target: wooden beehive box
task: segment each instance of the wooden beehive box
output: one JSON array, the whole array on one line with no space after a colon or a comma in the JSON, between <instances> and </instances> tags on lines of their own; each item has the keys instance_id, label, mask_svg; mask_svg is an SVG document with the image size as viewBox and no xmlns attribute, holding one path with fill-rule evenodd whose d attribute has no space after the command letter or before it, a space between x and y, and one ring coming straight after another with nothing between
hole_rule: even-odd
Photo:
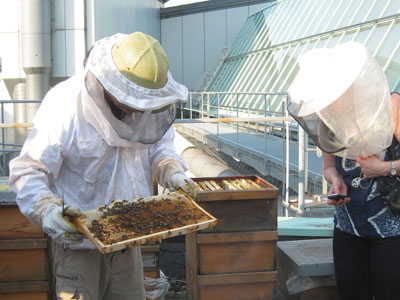
<instances>
[{"instance_id":1,"label":"wooden beehive box","mask_svg":"<svg viewBox=\"0 0 400 300\"><path fill-rule=\"evenodd\" d=\"M192 178L203 189L197 191L196 202L208 212L218 219L217 226L213 229L191 233L186 236L186 274L188 299L194 300L213 299L230 300L273 299L274 287L277 276L276 269L277 213L277 205L278 189L264 180L256 176L236 176L236 177ZM242 189L238 188L230 190L226 189L211 189L215 184L227 188L228 183L239 179L249 180L258 184L250 188Z\"/></svg>"},{"instance_id":2,"label":"wooden beehive box","mask_svg":"<svg viewBox=\"0 0 400 300\"><path fill-rule=\"evenodd\" d=\"M280 241L277 245L277 266L278 274L276 290L277 294L279 300L308 300L317 299L336 300L340 299L336 285L334 273L332 246L332 238L324 239L311 239L287 241ZM287 282L294 278L298 278L297 288L288 289ZM308 284L303 284L302 278L305 278Z\"/></svg>"},{"instance_id":3,"label":"wooden beehive box","mask_svg":"<svg viewBox=\"0 0 400 300\"><path fill-rule=\"evenodd\" d=\"M27 218L21 214L18 207L15 202L0 202L0 299L26 299L43 300L48 299L49 283L48 243L46 238L39 225L32 225Z\"/></svg>"},{"instance_id":4,"label":"wooden beehive box","mask_svg":"<svg viewBox=\"0 0 400 300\"><path fill-rule=\"evenodd\" d=\"M159 259L160 246L157 244L148 244L146 245L140 245L141 249L142 259L143 265L144 277L155 278L160 278Z\"/></svg>"},{"instance_id":5,"label":"wooden beehive box","mask_svg":"<svg viewBox=\"0 0 400 300\"><path fill-rule=\"evenodd\" d=\"M196 202L218 220L217 226L212 230L216 232L238 232L272 230L277 230L277 199L279 191L276 187L261 178L257 176L236 176L234 177L212 177L192 178L197 183L213 181L222 186L224 181L228 182L239 179L243 179L250 180L258 184L260 188L229 190L207 190L197 191Z\"/></svg>"}]
</instances>

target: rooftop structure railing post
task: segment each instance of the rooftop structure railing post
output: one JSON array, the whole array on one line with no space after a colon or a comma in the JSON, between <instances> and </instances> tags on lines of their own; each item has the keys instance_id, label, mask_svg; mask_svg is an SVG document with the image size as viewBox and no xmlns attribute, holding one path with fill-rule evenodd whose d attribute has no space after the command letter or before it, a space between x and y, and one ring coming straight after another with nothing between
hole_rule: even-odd
<instances>
[{"instance_id":1,"label":"rooftop structure railing post","mask_svg":"<svg viewBox=\"0 0 400 300\"><path fill-rule=\"evenodd\" d=\"M304 167L304 174L308 174L309 166L308 162L309 156L309 146L308 148L309 142L309 137L307 133L305 131L305 145L304 158L305 162ZM304 179L304 194L308 194L308 176L305 176Z\"/></svg>"},{"instance_id":2,"label":"rooftop structure railing post","mask_svg":"<svg viewBox=\"0 0 400 300\"><path fill-rule=\"evenodd\" d=\"M247 117L250 118L250 102L248 94L247 97ZM248 120L247 125L247 130L249 134L250 132L250 123Z\"/></svg>"},{"instance_id":3,"label":"rooftop structure railing post","mask_svg":"<svg viewBox=\"0 0 400 300\"><path fill-rule=\"evenodd\" d=\"M264 153L267 153L267 122L264 122L264 134L263 132L264 138ZM264 117L267 117L267 95L264 95Z\"/></svg>"},{"instance_id":4,"label":"rooftop structure railing post","mask_svg":"<svg viewBox=\"0 0 400 300\"><path fill-rule=\"evenodd\" d=\"M236 145L238 158L239 158L239 154L240 150L239 145L239 122L236 122ZM236 94L236 117L239 118L239 96L240 95Z\"/></svg>"},{"instance_id":5,"label":"rooftop structure railing post","mask_svg":"<svg viewBox=\"0 0 400 300\"><path fill-rule=\"evenodd\" d=\"M200 108L201 118L204 118L204 93L201 93L201 97Z\"/></svg>"},{"instance_id":6,"label":"rooftop structure railing post","mask_svg":"<svg viewBox=\"0 0 400 300\"><path fill-rule=\"evenodd\" d=\"M206 97L207 97L206 100L206 105L207 117L210 117L210 94L207 94Z\"/></svg>"},{"instance_id":7,"label":"rooftop structure railing post","mask_svg":"<svg viewBox=\"0 0 400 300\"><path fill-rule=\"evenodd\" d=\"M302 127L299 127L298 140L299 149L298 154L298 204L299 212L303 212L304 210L304 205L305 201L304 197L305 193L304 185L305 177L305 133Z\"/></svg>"},{"instance_id":8,"label":"rooftop structure railing post","mask_svg":"<svg viewBox=\"0 0 400 300\"><path fill-rule=\"evenodd\" d=\"M190 113L189 111L190 115L190 119L194 118L193 117L192 112L193 114L193 95L191 92L189 96L190 106Z\"/></svg>"},{"instance_id":9,"label":"rooftop structure railing post","mask_svg":"<svg viewBox=\"0 0 400 300\"><path fill-rule=\"evenodd\" d=\"M219 118L219 108L220 98L220 94L218 94L217 97L217 110L216 115L217 113L217 118ZM217 123L217 136L219 136L219 123Z\"/></svg>"},{"instance_id":10,"label":"rooftop structure railing post","mask_svg":"<svg viewBox=\"0 0 400 300\"><path fill-rule=\"evenodd\" d=\"M201 104L200 108L201 114L201 118L204 118L204 95L202 92L201 97ZM205 136L204 132L205 132L204 128L205 124L203 124L202 129L202 142L205 143L206 143Z\"/></svg>"},{"instance_id":11,"label":"rooftop structure railing post","mask_svg":"<svg viewBox=\"0 0 400 300\"><path fill-rule=\"evenodd\" d=\"M2 176L5 176L6 174L6 156L4 151L2 154ZM5 149L5 128L2 128L2 143L1 141L2 147L2 151L6 150ZM5 123L4 105L4 103L1 103L1 122L4 123Z\"/></svg>"},{"instance_id":12,"label":"rooftop structure railing post","mask_svg":"<svg viewBox=\"0 0 400 300\"><path fill-rule=\"evenodd\" d=\"M285 150L285 176L284 185L285 195L283 203L287 205L284 205L285 209L285 216L288 217L289 215L288 207L289 203L290 183L289 185L290 177L290 127L289 122L285 122L286 126L286 130L285 141L286 145ZM289 110L285 109L285 116L288 117L289 115L288 111ZM283 101L285 101L285 108L287 105L286 106L287 101L287 98Z\"/></svg>"},{"instance_id":13,"label":"rooftop structure railing post","mask_svg":"<svg viewBox=\"0 0 400 300\"><path fill-rule=\"evenodd\" d=\"M289 122L282 121L282 151L283 155L282 172L282 177L281 182L282 180L281 198L285 200L285 190L286 172L286 146L287 148L286 140L288 139L285 128L286 130L285 124ZM282 100L281 111L281 115L284 117L287 110L286 107L286 99L284 96Z\"/></svg>"},{"instance_id":14,"label":"rooftop structure railing post","mask_svg":"<svg viewBox=\"0 0 400 300\"><path fill-rule=\"evenodd\" d=\"M11 128L17 129L18 128L31 128L33 123L5 123L5 112L4 105L7 104L13 105L16 104L40 104L42 100L0 100L0 113L1 123L0 125L2 134L1 143L1 147L0 151L1 155L1 176L7 176L8 162L8 154L13 153L18 153L22 147L22 144L12 143L7 142L6 135L6 129Z\"/></svg>"}]
</instances>

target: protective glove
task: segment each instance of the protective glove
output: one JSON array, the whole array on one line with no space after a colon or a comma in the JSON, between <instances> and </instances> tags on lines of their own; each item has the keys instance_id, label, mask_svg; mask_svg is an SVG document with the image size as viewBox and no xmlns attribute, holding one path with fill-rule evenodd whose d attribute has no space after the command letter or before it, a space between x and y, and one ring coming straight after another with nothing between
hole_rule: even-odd
<instances>
[{"instance_id":1,"label":"protective glove","mask_svg":"<svg viewBox=\"0 0 400 300\"><path fill-rule=\"evenodd\" d=\"M195 182L185 175L186 174L180 173L175 173L170 176L170 177L168 181L168 185L170 189L176 190L181 189L194 199L196 198L196 193Z\"/></svg>"},{"instance_id":2,"label":"protective glove","mask_svg":"<svg viewBox=\"0 0 400 300\"><path fill-rule=\"evenodd\" d=\"M68 220L68 218L63 216L62 206L56 205L52 205L47 208L43 214L42 219L42 230L46 233L57 242L60 243L74 244L83 242L83 236L74 224ZM67 205L64 209L64 216L79 216L81 213L79 208L75 206L71 205Z\"/></svg>"}]
</instances>

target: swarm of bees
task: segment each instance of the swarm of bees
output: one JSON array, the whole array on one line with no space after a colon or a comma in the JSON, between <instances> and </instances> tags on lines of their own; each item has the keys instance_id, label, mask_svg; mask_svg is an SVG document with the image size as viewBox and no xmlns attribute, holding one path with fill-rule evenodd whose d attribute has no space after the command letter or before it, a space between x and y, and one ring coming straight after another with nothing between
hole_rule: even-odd
<instances>
[{"instance_id":1,"label":"swarm of bees","mask_svg":"<svg viewBox=\"0 0 400 300\"><path fill-rule=\"evenodd\" d=\"M89 229L93 236L99 240L105 245L109 245L130 239L136 238L193 224L197 224L204 216L201 211L195 208L185 199L178 196L170 197L165 197L156 199L147 199L139 198L133 201L115 201L111 204L107 206L102 206L98 208L99 216L88 224Z\"/></svg>"}]
</instances>

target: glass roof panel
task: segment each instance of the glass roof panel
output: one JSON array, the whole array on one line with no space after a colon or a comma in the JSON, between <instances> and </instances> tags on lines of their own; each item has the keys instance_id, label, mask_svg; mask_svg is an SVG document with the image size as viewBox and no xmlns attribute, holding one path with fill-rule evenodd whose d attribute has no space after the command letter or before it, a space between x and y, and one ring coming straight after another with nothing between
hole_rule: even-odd
<instances>
[{"instance_id":1,"label":"glass roof panel","mask_svg":"<svg viewBox=\"0 0 400 300\"><path fill-rule=\"evenodd\" d=\"M391 88L399 88L400 60L399 40L400 24L400 0L284 0L277 1L264 9L250 16L241 29L221 67L209 87L208 91L241 92L286 92L298 71L297 58L307 50L320 47L332 47L338 44L350 41L356 41L364 44L376 57L386 72ZM258 97L251 98L239 97L232 101L233 97L223 96L220 105L232 105L233 101L244 100L238 104L244 109L264 110L265 99ZM269 106L273 108L280 108L281 97L271 97Z\"/></svg>"}]
</instances>

